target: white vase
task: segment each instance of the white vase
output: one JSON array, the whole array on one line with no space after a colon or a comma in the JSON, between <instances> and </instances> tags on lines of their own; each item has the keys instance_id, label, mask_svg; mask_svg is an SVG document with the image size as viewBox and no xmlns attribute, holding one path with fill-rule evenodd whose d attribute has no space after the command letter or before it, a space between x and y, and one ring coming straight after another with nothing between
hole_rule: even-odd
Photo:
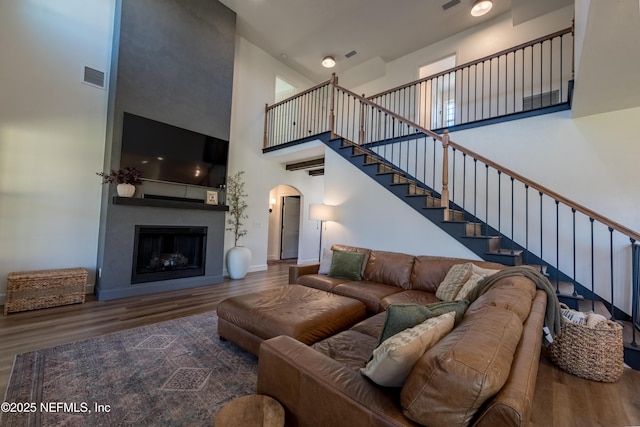
<instances>
[{"instance_id":1,"label":"white vase","mask_svg":"<svg viewBox=\"0 0 640 427\"><path fill-rule=\"evenodd\" d=\"M252 256L250 251L247 247L241 246L237 246L230 249L227 253L226 261L228 274L231 279L240 279L244 278L249 268Z\"/></svg>"},{"instance_id":2,"label":"white vase","mask_svg":"<svg viewBox=\"0 0 640 427\"><path fill-rule=\"evenodd\" d=\"M132 184L127 184L123 183L117 185L117 194L121 197L133 197L134 193L135 193L135 186Z\"/></svg>"}]
</instances>

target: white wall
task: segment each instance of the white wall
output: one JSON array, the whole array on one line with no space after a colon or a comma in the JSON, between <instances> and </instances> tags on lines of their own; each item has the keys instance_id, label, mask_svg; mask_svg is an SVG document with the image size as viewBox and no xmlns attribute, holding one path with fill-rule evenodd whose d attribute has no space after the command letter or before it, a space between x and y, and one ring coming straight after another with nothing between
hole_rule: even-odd
<instances>
[{"instance_id":1,"label":"white wall","mask_svg":"<svg viewBox=\"0 0 640 427\"><path fill-rule=\"evenodd\" d=\"M384 76L362 84L359 76L365 71L357 68L338 77L341 85L359 94L363 93L370 96L417 79L419 68L454 54L458 65L483 57L571 26L574 12L573 7L566 7L554 12L513 27L510 13L501 15L478 26L416 51L386 64ZM349 86L356 83L357 87Z\"/></svg>"},{"instance_id":2,"label":"white wall","mask_svg":"<svg viewBox=\"0 0 640 427\"><path fill-rule=\"evenodd\" d=\"M306 79L249 42L239 36L236 41L236 53L234 79L234 99L233 97L229 161L229 172L233 173L238 170L246 170L246 190L248 194L248 218L246 222L248 233L239 244L249 247L252 252L250 271L264 270L267 266L269 233L269 199L270 191L279 185L289 185L299 191L302 197L299 261L304 262L317 260L318 237L315 228L315 222L308 220L308 204L313 203L322 203L324 186L322 177L311 177L304 171L288 172L278 160L263 155L264 111L265 104L273 104L275 95L275 78L279 76L302 90L312 86L312 82ZM233 247L233 239L228 232L225 244L226 249Z\"/></svg>"},{"instance_id":3,"label":"white wall","mask_svg":"<svg viewBox=\"0 0 640 427\"><path fill-rule=\"evenodd\" d=\"M0 298L5 295L7 274L12 271L53 268L84 267L90 270L89 284L94 285L99 214L100 179L94 174L102 169L105 139L107 91L82 83L84 66L106 71L109 67L115 0L21 0L0 2L0 56L2 63L0 72Z\"/></svg>"},{"instance_id":4,"label":"white wall","mask_svg":"<svg viewBox=\"0 0 640 427\"><path fill-rule=\"evenodd\" d=\"M334 222L327 222L327 228L323 235L323 247L327 248L336 243L382 250L408 253L418 255L432 255L479 259L475 254L459 243L393 194L332 150L327 150L325 156L325 203L338 206L338 220Z\"/></svg>"}]
</instances>

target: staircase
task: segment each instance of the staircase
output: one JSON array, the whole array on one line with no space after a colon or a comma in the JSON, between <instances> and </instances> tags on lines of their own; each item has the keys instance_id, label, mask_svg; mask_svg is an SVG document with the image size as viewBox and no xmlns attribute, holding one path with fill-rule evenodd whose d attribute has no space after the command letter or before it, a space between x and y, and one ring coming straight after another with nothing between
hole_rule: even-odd
<instances>
[{"instance_id":1,"label":"staircase","mask_svg":"<svg viewBox=\"0 0 640 427\"><path fill-rule=\"evenodd\" d=\"M536 268L556 285L558 298L570 307L585 312L593 311L606 317L615 319L624 326L625 354L625 362L632 368L640 370L640 348L636 345L631 321L627 320L629 316L613 307L607 307L606 302L582 286L560 271L554 268L494 228L481 221L458 205L448 208L443 206L440 194L370 150L344 138L332 138L327 132L319 137L330 148L422 215L484 260L511 266L526 264ZM577 292L580 288L587 298ZM612 317L611 310L618 315Z\"/></svg>"},{"instance_id":2,"label":"staircase","mask_svg":"<svg viewBox=\"0 0 640 427\"><path fill-rule=\"evenodd\" d=\"M265 113L264 153L311 140L321 140L329 147L484 260L510 265L534 265L555 285L558 298L571 307L585 311L593 310L625 325L625 360L632 367L640 369L640 353L635 336L640 327L640 234L617 223L561 195L450 140L447 130L441 135L429 129L434 124L421 124L424 112L439 105L416 106L417 101L430 102L432 98L422 96L426 85L434 91L445 76L450 81L469 74L463 65L454 70L397 88L370 98L358 95L338 85L337 77L272 106L267 106ZM562 95L560 104L538 108L534 111L506 111L504 120L512 120L534 114L541 114L569 106L572 83L563 80L557 89ZM471 115L484 100L469 97L462 120L471 120L454 125L466 127L496 122L500 117ZM463 79L456 83L455 90L462 89L462 94L454 99L462 99L470 86ZM494 98L496 105L488 108L490 115L500 111L501 100ZM468 66L477 67L496 58L488 57ZM508 71L498 72L500 76L508 75ZM498 55L509 55L515 52L502 52Z\"/></svg>"}]
</instances>

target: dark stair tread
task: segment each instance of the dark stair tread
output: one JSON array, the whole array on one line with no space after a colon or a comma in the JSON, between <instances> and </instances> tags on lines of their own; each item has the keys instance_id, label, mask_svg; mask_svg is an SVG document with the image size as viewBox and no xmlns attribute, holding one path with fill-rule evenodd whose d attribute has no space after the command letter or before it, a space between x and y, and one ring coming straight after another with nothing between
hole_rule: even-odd
<instances>
[{"instance_id":1,"label":"dark stair tread","mask_svg":"<svg viewBox=\"0 0 640 427\"><path fill-rule=\"evenodd\" d=\"M500 248L502 249L500 249L496 251L488 251L487 253L491 255L506 256L521 256L524 251L516 249L513 249L515 250Z\"/></svg>"}]
</instances>

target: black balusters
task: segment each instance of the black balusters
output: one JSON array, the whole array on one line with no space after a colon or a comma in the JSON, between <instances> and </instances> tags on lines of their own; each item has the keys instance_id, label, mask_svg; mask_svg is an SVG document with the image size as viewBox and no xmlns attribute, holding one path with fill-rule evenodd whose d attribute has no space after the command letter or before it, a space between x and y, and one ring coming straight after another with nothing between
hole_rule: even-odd
<instances>
[{"instance_id":1,"label":"black balusters","mask_svg":"<svg viewBox=\"0 0 640 427\"><path fill-rule=\"evenodd\" d=\"M501 204L502 199L501 184L501 177L502 171L498 170L497 172L498 176L498 229L497 229L499 234L501 234L501 216L502 208L501 210L502 202Z\"/></svg>"},{"instance_id":2,"label":"black balusters","mask_svg":"<svg viewBox=\"0 0 640 427\"><path fill-rule=\"evenodd\" d=\"M540 209L540 259L541 263L540 266L540 271L541 275L544 271L543 270L543 193L539 191Z\"/></svg>"},{"instance_id":3,"label":"black balusters","mask_svg":"<svg viewBox=\"0 0 640 427\"><path fill-rule=\"evenodd\" d=\"M611 316L611 320L615 321L614 294L614 267L613 244L613 236L614 228L608 227L610 238L610 281L611 299L610 308Z\"/></svg>"},{"instance_id":4,"label":"black balusters","mask_svg":"<svg viewBox=\"0 0 640 427\"><path fill-rule=\"evenodd\" d=\"M466 209L466 158L467 154L463 152L463 182L462 191L463 195L462 206L462 210L465 211Z\"/></svg>"},{"instance_id":5,"label":"black balusters","mask_svg":"<svg viewBox=\"0 0 640 427\"><path fill-rule=\"evenodd\" d=\"M476 236L477 230L477 161L479 161L475 158L473 159L474 163L474 185L473 194L474 194L473 198L474 202L473 213L474 220L473 231L473 235Z\"/></svg>"},{"instance_id":6,"label":"black balusters","mask_svg":"<svg viewBox=\"0 0 640 427\"><path fill-rule=\"evenodd\" d=\"M572 229L573 251L573 286L574 288L573 293L574 298L577 296L577 292L575 288L576 284L576 209L572 208Z\"/></svg>"},{"instance_id":7,"label":"black balusters","mask_svg":"<svg viewBox=\"0 0 640 427\"><path fill-rule=\"evenodd\" d=\"M514 237L514 182L515 178L511 177L511 229L511 252L512 256L515 252L514 251L514 244L515 246Z\"/></svg>"},{"instance_id":8,"label":"black balusters","mask_svg":"<svg viewBox=\"0 0 640 427\"><path fill-rule=\"evenodd\" d=\"M594 294L595 282L595 270L594 247L594 223L595 219L590 217L589 219L590 223L590 227L591 249L591 291L592 295ZM591 311L595 311L595 301L592 297L591 304Z\"/></svg>"},{"instance_id":9,"label":"black balusters","mask_svg":"<svg viewBox=\"0 0 640 427\"><path fill-rule=\"evenodd\" d=\"M559 275L560 270L559 259L559 253L560 255L559 246L559 201L555 199L556 209L556 293L559 293L559 282L560 284Z\"/></svg>"}]
</instances>

